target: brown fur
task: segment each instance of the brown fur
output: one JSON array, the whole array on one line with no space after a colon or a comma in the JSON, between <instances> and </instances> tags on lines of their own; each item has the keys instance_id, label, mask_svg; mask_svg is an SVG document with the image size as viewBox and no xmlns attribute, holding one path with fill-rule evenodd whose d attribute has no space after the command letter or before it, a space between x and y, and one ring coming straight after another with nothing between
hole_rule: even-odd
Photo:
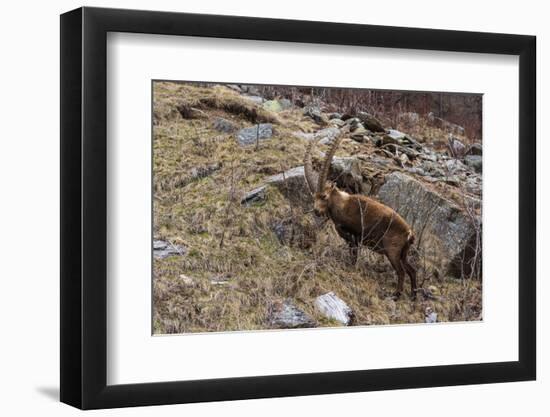
<instances>
[{"instance_id":1,"label":"brown fur","mask_svg":"<svg viewBox=\"0 0 550 417\"><path fill-rule=\"evenodd\" d=\"M398 280L395 296L399 297L403 290L405 271L409 277L411 284L411 296L415 298L417 286L416 279L416 270L408 261L408 251L415 239L412 229L402 217L391 208L373 199L363 195L351 194L341 191L333 184L326 183L330 162L340 141L336 140L328 154L325 163L325 168L319 178L318 191L314 193L314 210L316 215L329 218L333 221L337 233L349 244L353 262L356 262L359 245L363 245L377 253L385 255L396 272ZM306 153L306 165L310 165L310 156ZM312 148L308 147L308 154ZM310 184L310 189L314 188Z\"/></svg>"}]
</instances>

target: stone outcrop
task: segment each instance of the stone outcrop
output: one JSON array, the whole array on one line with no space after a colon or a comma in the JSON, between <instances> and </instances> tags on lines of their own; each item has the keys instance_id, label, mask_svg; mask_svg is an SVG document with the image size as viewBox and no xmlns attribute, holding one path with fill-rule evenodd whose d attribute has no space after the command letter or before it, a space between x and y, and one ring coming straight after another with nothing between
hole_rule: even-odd
<instances>
[{"instance_id":1,"label":"stone outcrop","mask_svg":"<svg viewBox=\"0 0 550 417\"><path fill-rule=\"evenodd\" d=\"M480 247L476 247L481 242L481 218L475 214L474 205L480 202L472 199L466 202L470 207L460 207L456 204L446 199L419 181L408 175L401 172L393 172L385 177L385 181L379 190L378 197L380 201L396 210L412 227L416 236L416 243L429 263L442 274L449 274L459 278L462 273L467 274L478 267L471 262L478 262Z\"/></svg>"}]
</instances>

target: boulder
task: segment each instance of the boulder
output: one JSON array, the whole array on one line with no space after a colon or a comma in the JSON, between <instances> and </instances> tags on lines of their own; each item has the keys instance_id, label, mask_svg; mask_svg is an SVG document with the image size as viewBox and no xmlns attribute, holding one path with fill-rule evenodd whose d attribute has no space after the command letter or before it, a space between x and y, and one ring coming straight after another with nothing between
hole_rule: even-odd
<instances>
[{"instance_id":1,"label":"boulder","mask_svg":"<svg viewBox=\"0 0 550 417\"><path fill-rule=\"evenodd\" d=\"M480 155L467 155L464 159L464 163L475 171L475 172L480 173L482 172L482 156Z\"/></svg>"},{"instance_id":2,"label":"boulder","mask_svg":"<svg viewBox=\"0 0 550 417\"><path fill-rule=\"evenodd\" d=\"M427 160L425 161L437 162L438 158L438 155L434 152L427 149L424 149L424 152L420 153L419 155L420 159Z\"/></svg>"},{"instance_id":3,"label":"boulder","mask_svg":"<svg viewBox=\"0 0 550 417\"><path fill-rule=\"evenodd\" d=\"M261 96L247 95L243 95L242 98L243 98L256 104L257 104L261 105L264 101L264 100Z\"/></svg>"},{"instance_id":4,"label":"boulder","mask_svg":"<svg viewBox=\"0 0 550 417\"><path fill-rule=\"evenodd\" d=\"M316 298L315 303L316 308L326 317L337 321L346 326L352 324L354 319L354 315L352 309L341 299L332 292L330 292Z\"/></svg>"},{"instance_id":5,"label":"boulder","mask_svg":"<svg viewBox=\"0 0 550 417\"><path fill-rule=\"evenodd\" d=\"M258 88L252 85L241 85L239 86L241 90L241 91L248 94L252 96L260 96L260 92Z\"/></svg>"},{"instance_id":6,"label":"boulder","mask_svg":"<svg viewBox=\"0 0 550 417\"><path fill-rule=\"evenodd\" d=\"M467 170L467 169L466 165L459 160L457 159L451 159L444 161L443 165L444 165L448 172L452 175L463 173Z\"/></svg>"},{"instance_id":7,"label":"boulder","mask_svg":"<svg viewBox=\"0 0 550 417\"><path fill-rule=\"evenodd\" d=\"M164 241L160 240L153 240L153 251L155 259L162 259L166 258L170 256L177 255L181 256L186 254L187 251L185 247L179 245L175 245L169 242Z\"/></svg>"},{"instance_id":8,"label":"boulder","mask_svg":"<svg viewBox=\"0 0 550 417\"><path fill-rule=\"evenodd\" d=\"M263 103L263 108L266 110L274 112L279 112L283 110L283 108L279 101L277 100L268 100Z\"/></svg>"},{"instance_id":9,"label":"boulder","mask_svg":"<svg viewBox=\"0 0 550 417\"><path fill-rule=\"evenodd\" d=\"M244 204L249 205L255 203L259 203L263 201L265 201L266 195L266 186L264 185L250 191L245 194L241 199L241 204Z\"/></svg>"},{"instance_id":10,"label":"boulder","mask_svg":"<svg viewBox=\"0 0 550 417\"><path fill-rule=\"evenodd\" d=\"M435 177L442 177L446 176L446 174L440 163L434 162L428 160L424 160L423 162L422 160L422 165L419 167L423 170L424 174L421 175L423 175Z\"/></svg>"},{"instance_id":11,"label":"boulder","mask_svg":"<svg viewBox=\"0 0 550 417\"><path fill-rule=\"evenodd\" d=\"M481 198L482 190L482 180L480 175L471 175L466 177L465 184L466 191L477 196L479 198Z\"/></svg>"},{"instance_id":12,"label":"boulder","mask_svg":"<svg viewBox=\"0 0 550 417\"><path fill-rule=\"evenodd\" d=\"M269 123L262 123L254 126L242 129L237 132L237 139L240 145L243 146L255 144L257 140L266 140L271 138L273 134L273 125Z\"/></svg>"},{"instance_id":13,"label":"boulder","mask_svg":"<svg viewBox=\"0 0 550 417\"><path fill-rule=\"evenodd\" d=\"M350 130L351 131L355 129L357 125L361 124L360 118L352 117L347 119L346 119L344 123L345 126L349 126Z\"/></svg>"},{"instance_id":14,"label":"boulder","mask_svg":"<svg viewBox=\"0 0 550 417\"><path fill-rule=\"evenodd\" d=\"M482 154L482 144L480 143L473 143L468 149L466 153L468 155L477 155L481 156Z\"/></svg>"},{"instance_id":15,"label":"boulder","mask_svg":"<svg viewBox=\"0 0 550 417\"><path fill-rule=\"evenodd\" d=\"M288 170L280 174L270 176L265 180L266 184L272 185L278 188L280 192L294 204L304 207L310 207L313 201L305 180L304 171L304 166L299 166Z\"/></svg>"},{"instance_id":16,"label":"boulder","mask_svg":"<svg viewBox=\"0 0 550 417\"><path fill-rule=\"evenodd\" d=\"M299 131L295 131L295 132L291 133L296 137L307 141L315 139L315 134L313 133L307 133Z\"/></svg>"},{"instance_id":17,"label":"boulder","mask_svg":"<svg viewBox=\"0 0 550 417\"><path fill-rule=\"evenodd\" d=\"M330 127L323 129L315 133L315 139L319 141L319 145L320 144L324 145L332 143L340 134L340 129L336 127Z\"/></svg>"},{"instance_id":18,"label":"boulder","mask_svg":"<svg viewBox=\"0 0 550 417\"><path fill-rule=\"evenodd\" d=\"M329 179L336 182L339 188L351 193L361 193L365 192L359 159L355 157L334 157L331 164L331 170L329 175Z\"/></svg>"},{"instance_id":19,"label":"boulder","mask_svg":"<svg viewBox=\"0 0 550 417\"><path fill-rule=\"evenodd\" d=\"M296 180L300 183L304 181L304 166L299 166L288 170L280 174L272 175L266 179L266 183L270 184L277 185L283 184L287 182Z\"/></svg>"},{"instance_id":20,"label":"boulder","mask_svg":"<svg viewBox=\"0 0 550 417\"><path fill-rule=\"evenodd\" d=\"M367 129L371 131L372 132L385 132L385 130L381 122L375 117L365 112L358 112L357 116L365 127Z\"/></svg>"},{"instance_id":21,"label":"boulder","mask_svg":"<svg viewBox=\"0 0 550 417\"><path fill-rule=\"evenodd\" d=\"M466 150L466 146L457 138L451 135L448 140L448 148L450 152L451 156L455 157L456 158L461 157L465 154Z\"/></svg>"},{"instance_id":22,"label":"boulder","mask_svg":"<svg viewBox=\"0 0 550 417\"><path fill-rule=\"evenodd\" d=\"M304 116L310 117L311 118L317 123L322 125L326 125L328 123L328 119L322 113L319 107L315 106L306 106L303 111Z\"/></svg>"},{"instance_id":23,"label":"boulder","mask_svg":"<svg viewBox=\"0 0 550 417\"><path fill-rule=\"evenodd\" d=\"M334 118L329 120L329 124L339 127L343 127L345 124L346 123L342 120L337 118Z\"/></svg>"},{"instance_id":24,"label":"boulder","mask_svg":"<svg viewBox=\"0 0 550 417\"><path fill-rule=\"evenodd\" d=\"M404 133L400 131L393 129L388 129L387 132L387 136L399 143L404 142L407 137L408 136Z\"/></svg>"},{"instance_id":25,"label":"boulder","mask_svg":"<svg viewBox=\"0 0 550 417\"><path fill-rule=\"evenodd\" d=\"M214 120L213 125L214 129L215 129L221 132L228 133L232 133L236 131L238 127L232 122L226 119L219 117Z\"/></svg>"},{"instance_id":26,"label":"boulder","mask_svg":"<svg viewBox=\"0 0 550 417\"><path fill-rule=\"evenodd\" d=\"M418 151L422 151L422 146L415 140L411 136L407 134L394 129L389 129L386 134L383 138L383 141L387 143L392 143L410 147Z\"/></svg>"},{"instance_id":27,"label":"boulder","mask_svg":"<svg viewBox=\"0 0 550 417\"><path fill-rule=\"evenodd\" d=\"M282 108L283 110L287 110L293 107L292 102L288 99L284 98L279 100L278 99L279 104Z\"/></svg>"},{"instance_id":28,"label":"boulder","mask_svg":"<svg viewBox=\"0 0 550 417\"><path fill-rule=\"evenodd\" d=\"M479 201L474 199L467 199L467 203L471 209L465 210L440 195L409 175L399 172L395 172L385 176L385 181L378 191L378 197L380 201L397 211L411 226L416 236L416 242L422 253L427 264L441 272L458 278L463 271L479 270L476 265L472 266L472 262L478 262L480 258L477 243L480 239L481 227L481 218L473 213L475 207L479 205Z\"/></svg>"},{"instance_id":29,"label":"boulder","mask_svg":"<svg viewBox=\"0 0 550 417\"><path fill-rule=\"evenodd\" d=\"M232 84L227 84L226 87L239 93L243 92L242 91L242 90L238 85Z\"/></svg>"},{"instance_id":30,"label":"boulder","mask_svg":"<svg viewBox=\"0 0 550 417\"><path fill-rule=\"evenodd\" d=\"M305 180L304 171L304 166L299 166L288 170L280 174L273 175L266 178L265 183L277 187L285 197L289 199L292 203L304 207L310 208L313 200ZM354 157L333 157L329 179L335 181L340 188L349 192L355 193L359 193L363 192L365 186L362 180L360 162L358 158ZM260 187L247 193L248 199L243 203L248 203L259 197L265 191Z\"/></svg>"},{"instance_id":31,"label":"boulder","mask_svg":"<svg viewBox=\"0 0 550 417\"><path fill-rule=\"evenodd\" d=\"M361 143L367 142L371 139L370 138L368 135L367 131L358 131L360 132L355 132L350 135L350 138L355 141Z\"/></svg>"},{"instance_id":32,"label":"boulder","mask_svg":"<svg viewBox=\"0 0 550 417\"><path fill-rule=\"evenodd\" d=\"M289 300L285 300L284 302L277 301L272 303L269 307L267 321L271 327L284 329L289 328L305 328L316 327L316 324L312 317L311 317L303 311L298 308Z\"/></svg>"},{"instance_id":33,"label":"boulder","mask_svg":"<svg viewBox=\"0 0 550 417\"><path fill-rule=\"evenodd\" d=\"M437 321L437 313L434 312L432 308L428 306L425 310L425 322L428 323L436 323Z\"/></svg>"}]
</instances>

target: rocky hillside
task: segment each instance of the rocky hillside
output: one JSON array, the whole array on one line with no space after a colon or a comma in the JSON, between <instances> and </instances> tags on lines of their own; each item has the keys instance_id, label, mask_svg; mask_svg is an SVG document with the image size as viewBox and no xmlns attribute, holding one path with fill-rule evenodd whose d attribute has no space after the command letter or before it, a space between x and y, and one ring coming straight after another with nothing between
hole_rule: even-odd
<instances>
[{"instance_id":1,"label":"rocky hillside","mask_svg":"<svg viewBox=\"0 0 550 417\"><path fill-rule=\"evenodd\" d=\"M481 231L482 147L464 136L464 129L432 114L402 113L392 119L362 111L342 115L333 103L302 95L263 95L258 87L241 85L202 85L183 83L155 82L153 91L154 179L154 333L172 333L306 327L481 320ZM312 202L303 177L303 158L308 141L317 140L314 165L319 169L328 145L341 133L345 136L332 164L331 178L342 190L374 196L400 213L413 228L418 239L412 252L421 288L416 301L411 301L409 290L396 302L391 296L396 284L395 273L385 258L363 249L356 264L351 264L346 243L337 235L330 222L322 223L311 214Z\"/></svg>"}]
</instances>

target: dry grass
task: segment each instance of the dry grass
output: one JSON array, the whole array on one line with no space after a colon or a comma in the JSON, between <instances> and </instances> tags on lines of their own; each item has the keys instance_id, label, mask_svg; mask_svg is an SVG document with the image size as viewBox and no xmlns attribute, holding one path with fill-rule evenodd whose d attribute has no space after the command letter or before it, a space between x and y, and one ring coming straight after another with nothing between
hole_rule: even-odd
<instances>
[{"instance_id":1,"label":"dry grass","mask_svg":"<svg viewBox=\"0 0 550 417\"><path fill-rule=\"evenodd\" d=\"M265 111L227 88L220 86L210 88L164 82L154 84L154 237L186 246L188 254L154 261L154 333L173 333L265 329L269 327L267 315L271 303L287 299L314 318L320 326L337 326L314 309L314 298L332 290L355 311L357 325L408 323L424 322L424 310L429 306L437 312L439 321L479 320L481 300L481 282L441 279L419 275L425 286L435 285L439 292L437 300L422 298L413 303L406 295L396 302L390 296L395 287L395 275L386 260L364 250L357 265L349 265L347 246L336 234L329 222L319 231L305 207L294 206L274 187L268 188L266 201L248 206L239 204L243 193L261 185L265 177L301 165L306 143L291 133L298 130L306 132L315 130L314 122L302 116L301 110L290 110L275 114ZM274 123L274 138L262 142L259 149L239 146L233 135L220 133L212 128L212 119L220 115L242 128L261 121ZM371 145L345 141L338 154L346 155L372 152ZM300 237L289 242L280 242L274 230L276 224L291 225ZM175 108L183 102L206 113L206 117L184 119ZM210 166L219 161L220 167L204 178L195 178L191 173L194 168Z\"/></svg>"}]
</instances>

